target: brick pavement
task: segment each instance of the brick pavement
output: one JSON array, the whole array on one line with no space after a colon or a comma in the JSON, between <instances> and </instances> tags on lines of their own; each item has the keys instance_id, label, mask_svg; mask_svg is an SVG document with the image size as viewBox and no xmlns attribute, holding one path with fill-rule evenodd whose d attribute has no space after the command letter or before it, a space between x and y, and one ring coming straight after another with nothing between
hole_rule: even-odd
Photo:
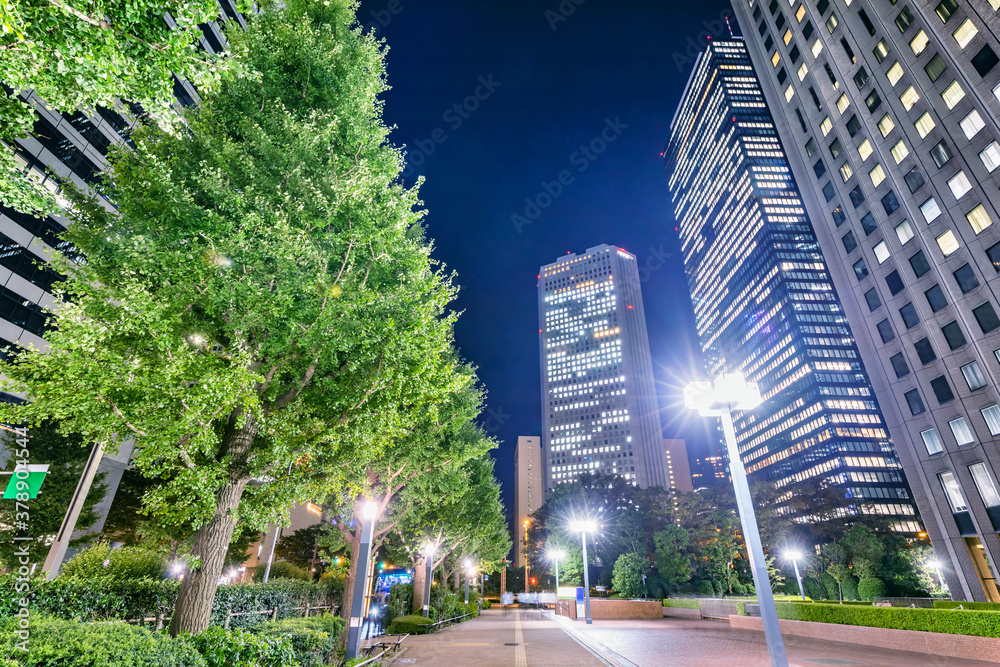
<instances>
[{"instance_id":1,"label":"brick pavement","mask_svg":"<svg viewBox=\"0 0 1000 667\"><path fill-rule=\"evenodd\" d=\"M468 666L487 667L661 667L769 667L769 662L763 633L732 628L724 622L667 618L660 620L596 620L589 627L581 621L555 620L550 613L525 610L513 611L505 617L498 607L484 612L481 617L431 635L408 637L403 649L386 664L401 665L460 667ZM816 667L820 665L863 665L869 667L997 667L993 663L942 657L801 637L788 636L785 641L790 667Z\"/></svg>"}]
</instances>

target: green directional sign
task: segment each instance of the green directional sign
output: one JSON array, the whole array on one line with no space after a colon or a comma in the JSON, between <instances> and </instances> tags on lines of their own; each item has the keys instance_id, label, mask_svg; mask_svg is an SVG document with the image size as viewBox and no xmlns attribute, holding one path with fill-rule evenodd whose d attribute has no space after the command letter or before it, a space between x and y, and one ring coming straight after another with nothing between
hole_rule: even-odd
<instances>
[{"instance_id":1,"label":"green directional sign","mask_svg":"<svg viewBox=\"0 0 1000 667\"><path fill-rule=\"evenodd\" d=\"M28 493L28 499L35 499L38 494L49 468L47 464L39 465L27 465L27 478L24 474L18 475L18 471L1 473L3 475L10 475L10 480L3 495L3 499L13 500L17 498L18 493ZM23 484L27 484L27 488L23 488ZM21 482L21 488L18 487Z\"/></svg>"}]
</instances>

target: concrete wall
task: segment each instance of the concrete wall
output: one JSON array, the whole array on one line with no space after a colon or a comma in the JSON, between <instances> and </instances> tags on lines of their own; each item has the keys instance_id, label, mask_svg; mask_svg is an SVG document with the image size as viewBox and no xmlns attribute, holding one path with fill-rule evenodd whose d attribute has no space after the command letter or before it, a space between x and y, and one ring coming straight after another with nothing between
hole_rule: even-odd
<instances>
[{"instance_id":1,"label":"concrete wall","mask_svg":"<svg viewBox=\"0 0 1000 667\"><path fill-rule=\"evenodd\" d=\"M632 600L591 598L591 618L597 620L622 620L663 619L662 602L658 600ZM557 614L576 619L576 601L561 600L556 609Z\"/></svg>"}]
</instances>

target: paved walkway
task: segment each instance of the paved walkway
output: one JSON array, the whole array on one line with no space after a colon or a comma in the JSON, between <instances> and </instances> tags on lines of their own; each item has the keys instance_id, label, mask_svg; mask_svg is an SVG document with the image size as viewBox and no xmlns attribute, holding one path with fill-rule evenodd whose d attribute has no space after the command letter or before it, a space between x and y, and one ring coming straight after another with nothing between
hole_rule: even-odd
<instances>
[{"instance_id":1,"label":"paved walkway","mask_svg":"<svg viewBox=\"0 0 1000 667\"><path fill-rule=\"evenodd\" d=\"M431 635L408 637L403 648L387 665L510 667L659 667L664 665L682 667L769 667L769 661L763 633L733 629L723 622L669 618L643 621L596 621L590 625L528 610L512 610L505 616L500 608L484 611L481 617ZM790 667L815 667L819 665L862 665L872 667L997 667L995 663L955 659L798 637L788 636L785 641Z\"/></svg>"}]
</instances>

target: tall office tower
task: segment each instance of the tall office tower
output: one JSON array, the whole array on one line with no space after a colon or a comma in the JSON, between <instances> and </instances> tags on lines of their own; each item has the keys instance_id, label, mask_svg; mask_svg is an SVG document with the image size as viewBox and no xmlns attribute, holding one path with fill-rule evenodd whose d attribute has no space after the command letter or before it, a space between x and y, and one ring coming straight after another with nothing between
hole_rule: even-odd
<instances>
[{"instance_id":1,"label":"tall office tower","mask_svg":"<svg viewBox=\"0 0 1000 667\"><path fill-rule=\"evenodd\" d=\"M726 458L720 451L711 456L695 458L691 468L692 484L695 490L722 485L731 486L731 481Z\"/></svg>"},{"instance_id":2,"label":"tall office tower","mask_svg":"<svg viewBox=\"0 0 1000 667\"><path fill-rule=\"evenodd\" d=\"M897 531L914 534L920 531L912 499L865 370L769 115L743 41L713 41L697 61L671 125L671 133L664 156L696 322L709 377L738 371L759 385L763 403L758 409L733 414L741 460L749 476L784 486L811 478L844 488L844 514L875 514L889 519Z\"/></svg>"},{"instance_id":3,"label":"tall office tower","mask_svg":"<svg viewBox=\"0 0 1000 667\"><path fill-rule=\"evenodd\" d=\"M1000 440L1000 411L997 388L1000 323L997 307L1000 284L1000 232L997 189L1000 178L1000 69L997 65L1000 2L993 0L858 1L850 3L815 0L763 3L734 2L740 23L748 28L747 46L809 213L862 350L888 424L939 558L950 563L945 570L953 597L1000 601L995 577L1000 568Z\"/></svg>"},{"instance_id":4,"label":"tall office tower","mask_svg":"<svg viewBox=\"0 0 1000 667\"><path fill-rule=\"evenodd\" d=\"M686 444L683 439L664 439L664 445L667 466L668 488L672 488L682 493L694 491L692 473L690 468Z\"/></svg>"},{"instance_id":5,"label":"tall office tower","mask_svg":"<svg viewBox=\"0 0 1000 667\"><path fill-rule=\"evenodd\" d=\"M667 485L664 450L637 265L634 255L615 247L600 244L581 255L569 254L541 268L538 282L543 426L544 449L546 453L546 489L574 479L584 472L620 475L641 487Z\"/></svg>"},{"instance_id":6,"label":"tall office tower","mask_svg":"<svg viewBox=\"0 0 1000 667\"><path fill-rule=\"evenodd\" d=\"M541 449L541 438L537 436L519 436L515 453L515 527L515 565L523 568L525 559L524 523L545 502L543 485L544 467Z\"/></svg>"},{"instance_id":7,"label":"tall office tower","mask_svg":"<svg viewBox=\"0 0 1000 667\"><path fill-rule=\"evenodd\" d=\"M134 104L122 103L113 109L102 107L61 114L49 109L30 89L16 94L35 109L36 119L31 134L15 141L12 147L17 161L26 173L58 195L64 180L85 191L98 183L99 173L106 168L109 146L123 141L144 110ZM67 219L59 215L39 218L24 214L0 204L0 358L16 344L45 349L46 316L43 309L56 303L51 293L52 283L61 279L44 264L54 251L64 253L74 260L79 259L72 246L56 237L65 229ZM99 467L108 490L104 498L95 508L100 519L87 531L78 530L73 537L101 531L120 479L130 459L132 447L129 441L121 445L117 454L104 456ZM199 47L211 53L223 51L226 42L219 25L224 21L247 25L230 0L219 0L220 21L203 24ZM200 100L191 84L174 76L174 91L179 104L190 107ZM6 462L10 449L0 437L0 465ZM0 400L17 401L19 397L0 393ZM112 206L95 191L91 191L104 205Z\"/></svg>"}]
</instances>

